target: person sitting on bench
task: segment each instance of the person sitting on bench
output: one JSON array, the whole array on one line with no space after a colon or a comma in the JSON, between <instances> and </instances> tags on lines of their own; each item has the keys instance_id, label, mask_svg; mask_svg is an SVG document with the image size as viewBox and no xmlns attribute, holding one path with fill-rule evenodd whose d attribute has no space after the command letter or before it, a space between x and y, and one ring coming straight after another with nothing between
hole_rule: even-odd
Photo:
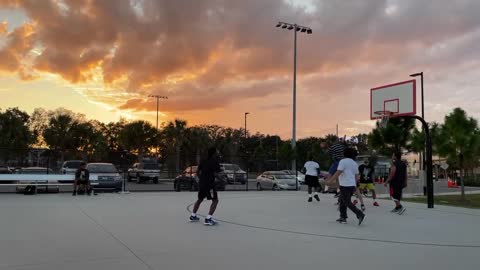
<instances>
[{"instance_id":1,"label":"person sitting on bench","mask_svg":"<svg viewBox=\"0 0 480 270\"><path fill-rule=\"evenodd\" d=\"M89 172L87 168L86 170L86 163L82 162L77 170L75 174L74 185L73 191L72 195L75 196L77 195L77 188L79 185L83 185L83 186L86 190L88 195L91 195L92 191L89 178Z\"/></svg>"}]
</instances>

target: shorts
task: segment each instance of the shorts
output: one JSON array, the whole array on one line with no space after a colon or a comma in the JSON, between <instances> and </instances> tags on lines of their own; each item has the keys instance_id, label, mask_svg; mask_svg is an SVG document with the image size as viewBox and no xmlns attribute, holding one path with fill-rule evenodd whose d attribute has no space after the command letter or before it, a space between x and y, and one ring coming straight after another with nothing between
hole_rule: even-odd
<instances>
[{"instance_id":1,"label":"shorts","mask_svg":"<svg viewBox=\"0 0 480 270\"><path fill-rule=\"evenodd\" d=\"M332 176L336 173L340 160L335 160L337 161L333 161L333 162L329 169L328 173Z\"/></svg>"},{"instance_id":2,"label":"shorts","mask_svg":"<svg viewBox=\"0 0 480 270\"><path fill-rule=\"evenodd\" d=\"M403 188L398 186L392 185L390 185L390 197L394 200L396 201L400 201L402 198L402 194Z\"/></svg>"},{"instance_id":3,"label":"shorts","mask_svg":"<svg viewBox=\"0 0 480 270\"><path fill-rule=\"evenodd\" d=\"M363 190L368 189L366 190L375 191L375 185L372 183L360 183L360 184L359 188Z\"/></svg>"},{"instance_id":4,"label":"shorts","mask_svg":"<svg viewBox=\"0 0 480 270\"><path fill-rule=\"evenodd\" d=\"M78 186L79 185L86 185L90 184L90 181L89 180L85 180L79 179L80 180L76 180Z\"/></svg>"},{"instance_id":5,"label":"shorts","mask_svg":"<svg viewBox=\"0 0 480 270\"><path fill-rule=\"evenodd\" d=\"M305 175L305 184L310 187L319 187L320 185L318 176Z\"/></svg>"},{"instance_id":6,"label":"shorts","mask_svg":"<svg viewBox=\"0 0 480 270\"><path fill-rule=\"evenodd\" d=\"M200 188L198 194L198 199L201 200L205 199L206 198L208 200L218 200L218 194L215 188Z\"/></svg>"}]
</instances>

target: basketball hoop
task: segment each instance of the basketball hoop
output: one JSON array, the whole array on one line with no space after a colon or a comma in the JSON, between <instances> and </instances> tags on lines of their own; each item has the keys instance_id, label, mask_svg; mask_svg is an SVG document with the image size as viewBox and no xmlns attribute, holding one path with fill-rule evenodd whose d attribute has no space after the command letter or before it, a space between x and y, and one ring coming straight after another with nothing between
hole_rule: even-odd
<instances>
[{"instance_id":1,"label":"basketball hoop","mask_svg":"<svg viewBox=\"0 0 480 270\"><path fill-rule=\"evenodd\" d=\"M375 111L374 114L379 117L378 118L377 122L379 127L382 128L386 128L388 124L388 122L391 117L394 113L390 111Z\"/></svg>"}]
</instances>

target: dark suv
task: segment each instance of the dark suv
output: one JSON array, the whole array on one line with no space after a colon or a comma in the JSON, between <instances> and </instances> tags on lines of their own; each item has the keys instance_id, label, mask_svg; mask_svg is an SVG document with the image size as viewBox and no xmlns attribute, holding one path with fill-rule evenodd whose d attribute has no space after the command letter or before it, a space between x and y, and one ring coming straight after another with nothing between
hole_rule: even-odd
<instances>
[{"instance_id":1,"label":"dark suv","mask_svg":"<svg viewBox=\"0 0 480 270\"><path fill-rule=\"evenodd\" d=\"M199 180L197 174L197 170L198 166L190 166L185 169L182 173L175 178L174 183L174 190L178 192L182 190L187 190L194 191L198 190L198 182Z\"/></svg>"},{"instance_id":2,"label":"dark suv","mask_svg":"<svg viewBox=\"0 0 480 270\"><path fill-rule=\"evenodd\" d=\"M178 192L184 190L197 191L199 186L199 179L197 173L198 166L190 166L185 169L180 175L175 178L174 183L174 190ZM227 183L227 178L225 174L219 174L216 180L216 191L224 191Z\"/></svg>"}]
</instances>

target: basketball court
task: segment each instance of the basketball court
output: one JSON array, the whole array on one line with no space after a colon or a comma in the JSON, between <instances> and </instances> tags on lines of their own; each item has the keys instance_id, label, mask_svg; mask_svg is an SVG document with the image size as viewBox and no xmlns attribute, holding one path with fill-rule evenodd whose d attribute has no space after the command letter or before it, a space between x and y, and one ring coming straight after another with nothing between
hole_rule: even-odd
<instances>
[{"instance_id":1,"label":"basketball court","mask_svg":"<svg viewBox=\"0 0 480 270\"><path fill-rule=\"evenodd\" d=\"M189 208L195 197L195 193L159 193L103 194L93 197L81 196L73 197L68 194L55 194L31 196L1 195L0 269L50 270L55 269L110 269L114 270L149 269L310 269L315 268L338 269L451 269L457 267L473 269L478 265L477 255L480 251L480 236L477 232L480 221L480 211L438 206L434 209L427 209L425 205L406 203L407 211L403 216L389 213L394 204L389 200L380 200L381 207L368 207L371 199L367 199L367 218L364 225L358 227L356 218L351 217L348 224L339 224L334 221L338 216L332 195L322 194L320 203L307 203L305 192L223 192L217 214L220 224L215 227L207 227L200 223L188 223ZM208 205L203 205L200 212L205 213Z\"/></svg>"}]
</instances>

